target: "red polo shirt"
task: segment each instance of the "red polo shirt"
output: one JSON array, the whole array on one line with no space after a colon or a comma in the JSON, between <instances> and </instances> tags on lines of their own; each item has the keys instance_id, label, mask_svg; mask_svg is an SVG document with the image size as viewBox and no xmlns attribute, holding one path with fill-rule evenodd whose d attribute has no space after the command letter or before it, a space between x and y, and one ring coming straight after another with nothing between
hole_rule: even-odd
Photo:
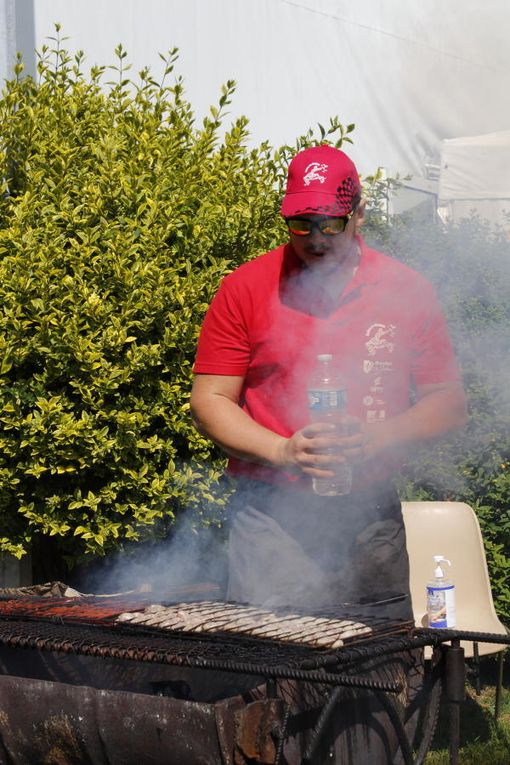
<instances>
[{"instance_id":1,"label":"red polo shirt","mask_svg":"<svg viewBox=\"0 0 510 765\"><path fill-rule=\"evenodd\" d=\"M314 280L309 269L303 269L290 244L284 245L243 265L225 278L212 303L203 323L194 368L195 373L244 376L240 405L255 421L281 435L289 436L308 422L307 385L317 353L331 353L346 384L348 412L369 423L391 418L409 407L412 385L459 380L459 375L445 321L432 286L424 277L398 261L369 248L359 239L361 255L358 269L338 300L333 301ZM311 484L307 477L300 479L283 471L231 458L228 471L273 483L299 483L304 489ZM387 461L376 460L366 473L371 482L384 479L396 468Z\"/></svg>"}]
</instances>

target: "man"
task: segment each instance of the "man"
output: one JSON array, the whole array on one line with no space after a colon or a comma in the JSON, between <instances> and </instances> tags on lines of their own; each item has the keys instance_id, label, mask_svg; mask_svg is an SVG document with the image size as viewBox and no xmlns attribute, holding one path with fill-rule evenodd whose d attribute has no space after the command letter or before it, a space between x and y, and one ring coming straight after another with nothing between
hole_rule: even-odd
<instances>
[{"instance_id":1,"label":"man","mask_svg":"<svg viewBox=\"0 0 510 765\"><path fill-rule=\"evenodd\" d=\"M229 599L277 605L314 605L379 602L385 615L411 618L407 557L400 503L390 479L411 446L440 436L465 422L465 398L444 320L430 283L402 264L367 247L359 234L365 208L358 174L352 161L340 150L324 144L298 153L290 163L286 193L280 210L290 230L288 243L243 265L225 278L205 318L198 348L191 404L195 426L230 454L229 471L237 480L229 553ZM310 423L305 390L317 355L331 353L346 384L349 432L338 433L331 424ZM312 479L334 475L335 465L347 460L353 467L353 489L346 497L319 497L312 492Z\"/></svg>"},{"instance_id":2,"label":"man","mask_svg":"<svg viewBox=\"0 0 510 765\"><path fill-rule=\"evenodd\" d=\"M344 153L330 146L317 146L298 153L290 163L286 193L280 210L290 230L288 243L245 264L225 278L205 318L198 347L191 404L195 426L229 453L229 471L236 481L230 533L228 599L276 606L285 605L310 610L319 608L368 609L370 615L412 620L407 552L400 502L392 483L393 474L412 445L435 439L465 422L465 399L445 323L430 283L406 266L367 247L359 233L365 209L357 169ZM332 746L319 761L391 763L397 748L393 726L377 697L343 689L337 700L329 737ZM318 354L330 354L346 384L348 423L340 432L332 425L311 421L307 401L307 386ZM411 652L387 658L370 670L377 677L400 677L407 691L401 710L410 740L416 727L422 671L421 652ZM313 494L312 479L334 476L335 466L346 461L352 466L353 478L351 494L330 497ZM317 693L308 684L283 684L278 691L296 712L323 706L326 688Z\"/></svg>"}]
</instances>

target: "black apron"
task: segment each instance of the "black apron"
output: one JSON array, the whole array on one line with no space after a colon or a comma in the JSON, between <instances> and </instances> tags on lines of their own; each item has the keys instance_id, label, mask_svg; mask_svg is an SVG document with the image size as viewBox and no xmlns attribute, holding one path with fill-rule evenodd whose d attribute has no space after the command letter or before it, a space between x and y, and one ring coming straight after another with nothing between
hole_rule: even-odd
<instances>
[{"instance_id":1,"label":"black apron","mask_svg":"<svg viewBox=\"0 0 510 765\"><path fill-rule=\"evenodd\" d=\"M383 484L345 496L321 497L311 493L273 486L252 480L240 479L231 506L232 513L230 530L228 599L268 606L294 606L306 609L346 604L353 605L361 604L379 608L378 614L390 618L413 619L409 588L409 567L400 500L393 485Z\"/></svg>"},{"instance_id":2,"label":"black apron","mask_svg":"<svg viewBox=\"0 0 510 765\"><path fill-rule=\"evenodd\" d=\"M229 578L227 599L273 607L288 606L311 612L332 606L353 606L359 612L392 619L413 620L409 583L409 567L400 501L392 485L379 486L343 497L323 497L241 479L233 499L229 553ZM393 724L378 697L369 691L342 687L316 762L347 763L351 765L388 765L404 762L398 748ZM364 670L371 679L399 679L404 688L394 702L411 741L417 729L419 709L423 702L423 653L420 649L382 657ZM330 695L332 689L301 682L279 681L279 693L290 705L292 714L302 714L315 703L320 709ZM301 762L301 756L294 760L290 751L297 743L291 738L286 743L285 754L289 762Z\"/></svg>"}]
</instances>

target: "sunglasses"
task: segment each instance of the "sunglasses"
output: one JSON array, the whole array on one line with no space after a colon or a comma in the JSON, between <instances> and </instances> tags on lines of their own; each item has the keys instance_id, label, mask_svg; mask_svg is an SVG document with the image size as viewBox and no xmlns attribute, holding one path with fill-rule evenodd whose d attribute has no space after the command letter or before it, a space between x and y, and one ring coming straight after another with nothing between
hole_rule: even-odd
<instances>
[{"instance_id":1,"label":"sunglasses","mask_svg":"<svg viewBox=\"0 0 510 765\"><path fill-rule=\"evenodd\" d=\"M298 236L308 236L315 228L324 235L329 236L334 236L344 231L352 215L352 211L349 215L338 217L325 217L318 220L312 220L304 218L287 218L286 222L290 232Z\"/></svg>"}]
</instances>

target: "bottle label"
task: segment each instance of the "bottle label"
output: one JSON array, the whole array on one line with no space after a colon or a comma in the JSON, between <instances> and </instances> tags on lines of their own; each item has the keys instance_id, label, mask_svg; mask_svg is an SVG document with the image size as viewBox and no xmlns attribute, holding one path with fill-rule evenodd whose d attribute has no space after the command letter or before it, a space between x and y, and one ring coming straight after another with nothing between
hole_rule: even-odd
<instances>
[{"instance_id":1,"label":"bottle label","mask_svg":"<svg viewBox=\"0 0 510 765\"><path fill-rule=\"evenodd\" d=\"M308 392L308 401L309 409L315 412L327 411L333 409L344 409L346 406L346 392L344 389L330 390L322 390L310 389Z\"/></svg>"},{"instance_id":2,"label":"bottle label","mask_svg":"<svg viewBox=\"0 0 510 765\"><path fill-rule=\"evenodd\" d=\"M455 599L454 584L439 586L427 585L427 605L428 625L430 628L449 629L456 626L456 618Z\"/></svg>"}]
</instances>

